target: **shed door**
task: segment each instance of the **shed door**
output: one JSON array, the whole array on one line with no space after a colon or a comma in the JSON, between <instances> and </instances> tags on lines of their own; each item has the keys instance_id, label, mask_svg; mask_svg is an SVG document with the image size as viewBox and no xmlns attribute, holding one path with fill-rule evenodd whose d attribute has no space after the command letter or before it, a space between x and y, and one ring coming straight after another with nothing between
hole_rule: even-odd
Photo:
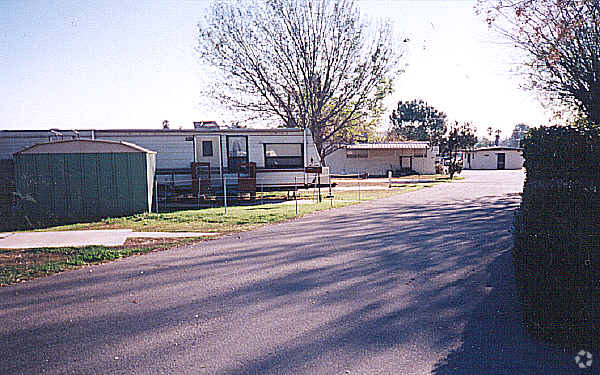
<instances>
[{"instance_id":1,"label":"shed door","mask_svg":"<svg viewBox=\"0 0 600 375\"><path fill-rule=\"evenodd\" d=\"M498 153L497 156L497 169L505 169L505 153Z\"/></svg>"}]
</instances>

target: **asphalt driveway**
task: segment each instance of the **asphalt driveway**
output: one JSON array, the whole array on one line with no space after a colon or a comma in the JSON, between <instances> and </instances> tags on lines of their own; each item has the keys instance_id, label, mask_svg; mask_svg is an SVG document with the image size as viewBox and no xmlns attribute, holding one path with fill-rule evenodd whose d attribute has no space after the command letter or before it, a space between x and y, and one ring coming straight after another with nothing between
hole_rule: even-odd
<instances>
[{"instance_id":1,"label":"asphalt driveway","mask_svg":"<svg viewBox=\"0 0 600 375\"><path fill-rule=\"evenodd\" d=\"M77 270L0 289L0 374L431 374L554 374L578 372L573 359L577 350L562 350L529 339L521 327L512 281L510 226L524 178L521 171L464 172L465 180L349 207L310 215L304 218L191 246L127 259Z\"/></svg>"}]
</instances>

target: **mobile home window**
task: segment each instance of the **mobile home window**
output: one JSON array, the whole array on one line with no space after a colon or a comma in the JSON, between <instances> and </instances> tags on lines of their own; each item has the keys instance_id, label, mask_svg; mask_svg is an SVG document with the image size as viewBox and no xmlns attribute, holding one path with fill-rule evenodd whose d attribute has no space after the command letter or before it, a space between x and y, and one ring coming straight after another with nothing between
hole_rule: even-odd
<instances>
[{"instance_id":1,"label":"mobile home window","mask_svg":"<svg viewBox=\"0 0 600 375\"><path fill-rule=\"evenodd\" d=\"M368 151L368 157L371 158L387 158L391 156L393 157L394 155L393 150L379 149L375 149L371 150L362 150L364 151Z\"/></svg>"},{"instance_id":2,"label":"mobile home window","mask_svg":"<svg viewBox=\"0 0 600 375\"><path fill-rule=\"evenodd\" d=\"M368 150L364 149L360 149L356 150L347 149L346 152L346 157L349 158L368 158Z\"/></svg>"},{"instance_id":3,"label":"mobile home window","mask_svg":"<svg viewBox=\"0 0 600 375\"><path fill-rule=\"evenodd\" d=\"M426 150L424 149L415 149L414 152L414 157L418 158L425 157L426 155Z\"/></svg>"},{"instance_id":4,"label":"mobile home window","mask_svg":"<svg viewBox=\"0 0 600 375\"><path fill-rule=\"evenodd\" d=\"M212 141L202 141L202 155L205 157L212 157L213 155L213 146Z\"/></svg>"},{"instance_id":5,"label":"mobile home window","mask_svg":"<svg viewBox=\"0 0 600 375\"><path fill-rule=\"evenodd\" d=\"M297 144L281 144L272 143L264 145L265 168L303 168L304 165L303 160L303 146L301 143Z\"/></svg>"}]
</instances>

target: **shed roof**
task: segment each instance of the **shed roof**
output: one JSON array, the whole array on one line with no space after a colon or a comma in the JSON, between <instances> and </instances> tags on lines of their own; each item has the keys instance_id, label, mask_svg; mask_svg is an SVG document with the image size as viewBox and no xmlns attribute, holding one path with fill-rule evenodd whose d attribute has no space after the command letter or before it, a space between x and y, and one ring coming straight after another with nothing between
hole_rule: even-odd
<instances>
[{"instance_id":1,"label":"shed roof","mask_svg":"<svg viewBox=\"0 0 600 375\"><path fill-rule=\"evenodd\" d=\"M520 148L511 147L495 146L490 146L492 147L487 147L479 148L471 151L479 152L477 151L521 151L524 149Z\"/></svg>"},{"instance_id":2,"label":"shed roof","mask_svg":"<svg viewBox=\"0 0 600 375\"><path fill-rule=\"evenodd\" d=\"M126 142L120 142L104 140L76 139L78 140L70 140L41 143L36 144L20 151L14 154L38 154L79 153L133 153L137 152L156 153L134 144Z\"/></svg>"},{"instance_id":3,"label":"shed roof","mask_svg":"<svg viewBox=\"0 0 600 375\"><path fill-rule=\"evenodd\" d=\"M429 146L428 142L411 141L413 142L400 142L378 143L352 144L345 147L350 150L369 149L427 149Z\"/></svg>"}]
</instances>

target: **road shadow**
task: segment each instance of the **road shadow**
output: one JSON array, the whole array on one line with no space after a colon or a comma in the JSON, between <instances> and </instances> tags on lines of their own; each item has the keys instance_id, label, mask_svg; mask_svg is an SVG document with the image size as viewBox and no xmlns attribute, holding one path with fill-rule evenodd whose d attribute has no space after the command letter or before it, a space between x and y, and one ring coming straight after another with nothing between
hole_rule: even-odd
<instances>
[{"instance_id":1,"label":"road shadow","mask_svg":"<svg viewBox=\"0 0 600 375\"><path fill-rule=\"evenodd\" d=\"M179 372L197 373L194 366L201 362L207 374L235 374L345 373L350 367L354 373L371 373L375 367L382 373L408 374L435 364L435 374L552 373L557 367L527 367L521 361L552 359L558 351L530 340L520 330L510 263L511 236L509 229L520 197L507 195L460 199L447 203L401 203L393 198L308 216L302 219L175 250L143 256L95 267L92 274L85 269L0 290L0 320L11 323L0 328L0 342L10 343L0 365L8 373L78 373L101 368L107 373L156 372L156 365L180 357ZM535 355L517 355L521 347ZM48 319L44 309L53 309L53 319ZM437 354L451 351L442 362Z\"/></svg>"}]
</instances>

